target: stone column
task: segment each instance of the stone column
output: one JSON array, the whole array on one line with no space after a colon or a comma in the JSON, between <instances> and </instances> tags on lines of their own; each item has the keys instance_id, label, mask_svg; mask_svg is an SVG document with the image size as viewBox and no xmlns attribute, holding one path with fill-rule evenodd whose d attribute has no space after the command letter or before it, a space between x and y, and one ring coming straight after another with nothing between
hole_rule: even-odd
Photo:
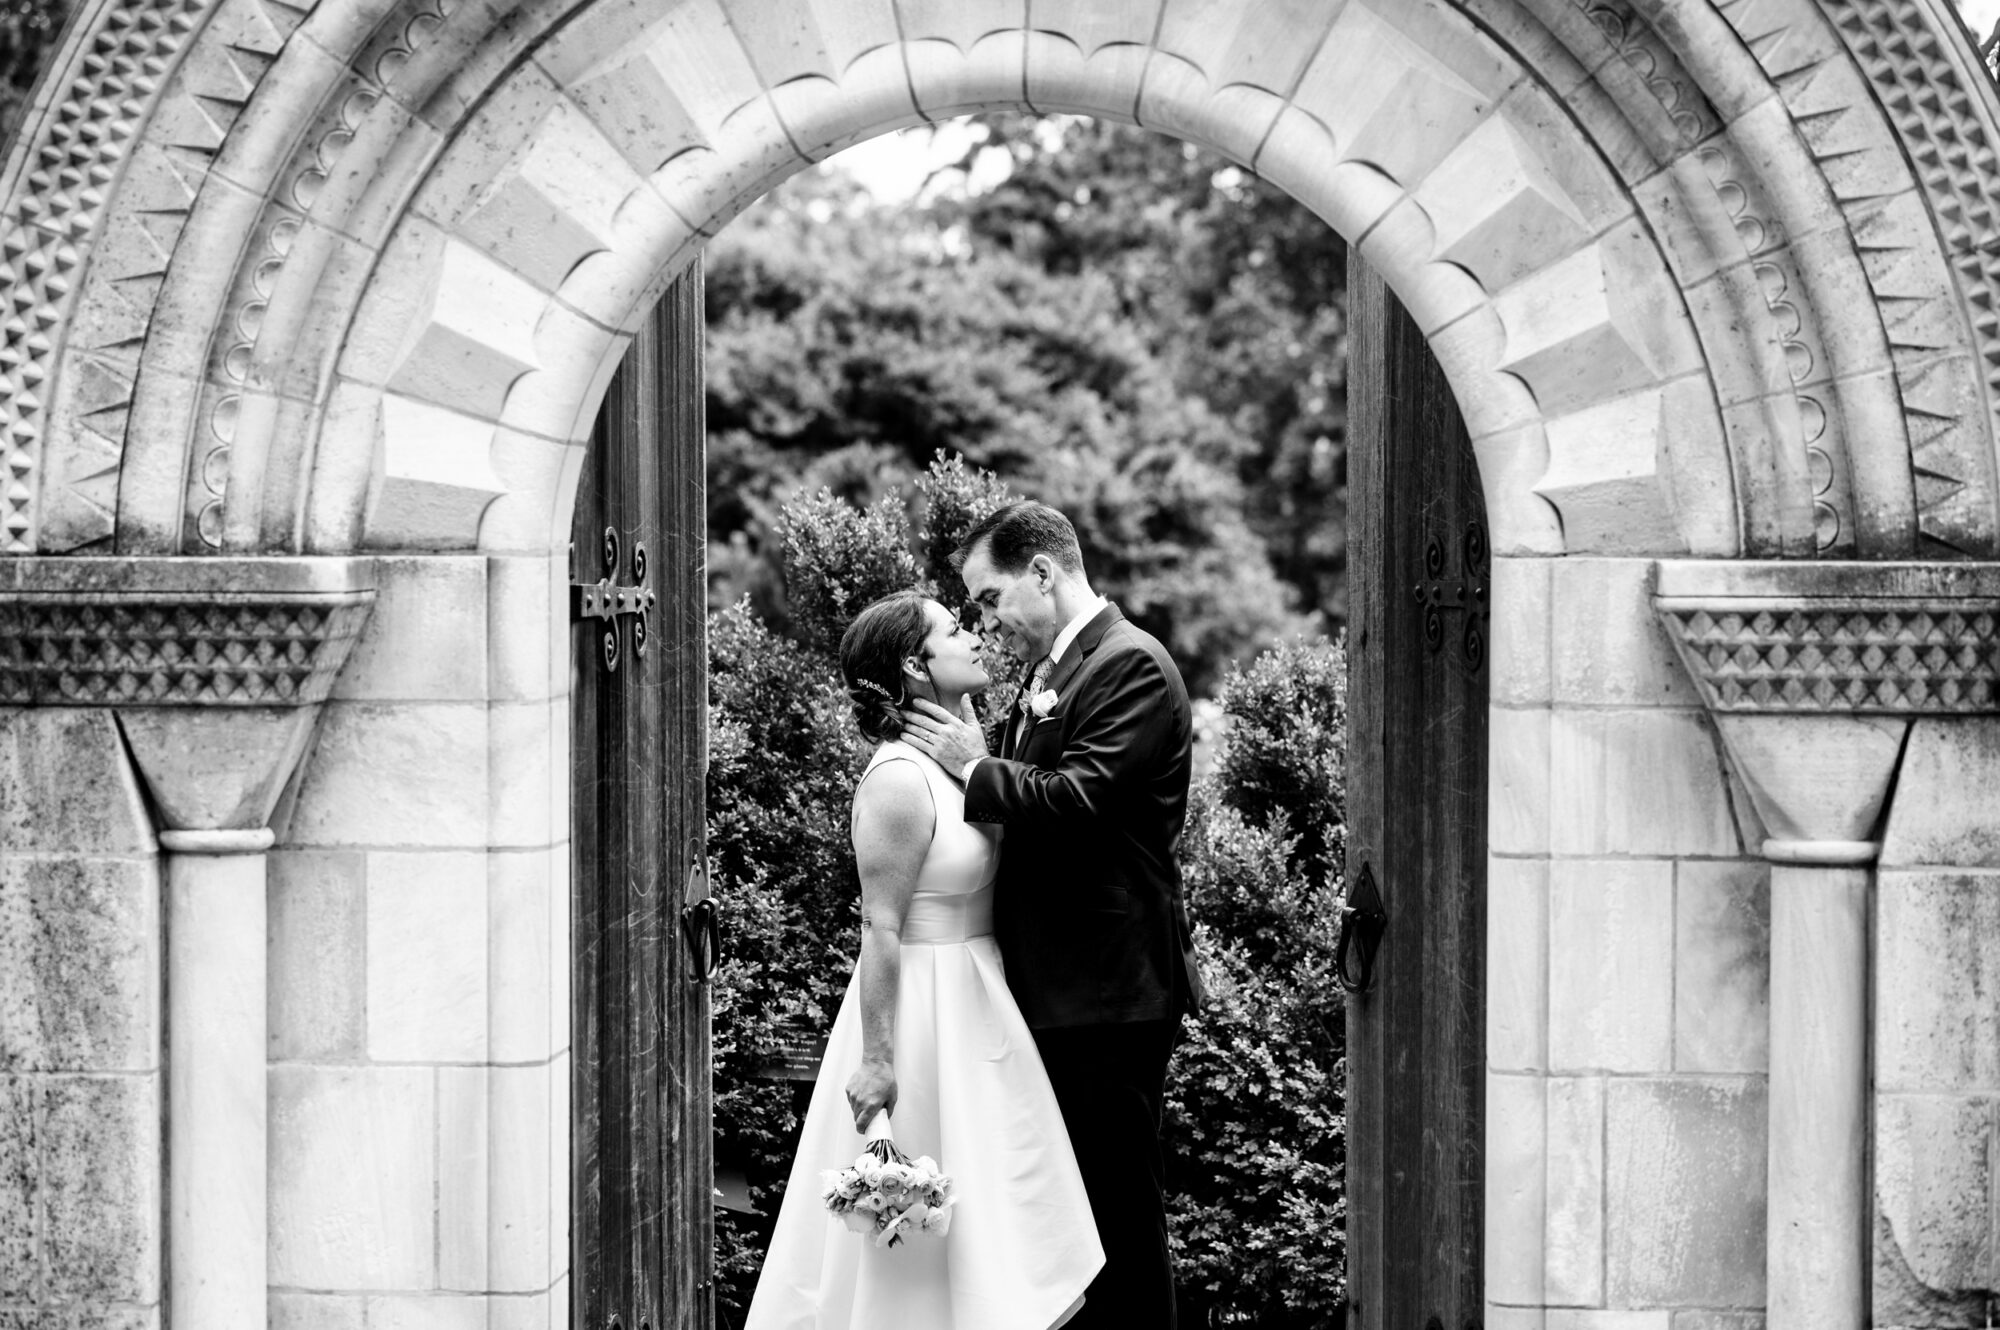
<instances>
[{"instance_id":1,"label":"stone column","mask_svg":"<svg viewBox=\"0 0 2000 1330\"><path fill-rule=\"evenodd\" d=\"M207 1330L262 1330L267 1306L267 1136L266 853L274 838L266 823L307 747L320 707L372 603L368 562L342 559L78 559L13 559L0 592L0 698L8 704L109 707L151 796L165 858L168 1042L167 1287L174 1322Z\"/></svg>"},{"instance_id":2,"label":"stone column","mask_svg":"<svg viewBox=\"0 0 2000 1330\"><path fill-rule=\"evenodd\" d=\"M266 1138L265 855L273 837L269 830L166 831L159 836L167 854L169 1160L203 1161L198 1167L172 1167L168 1185L169 1295L175 1317L188 1324L223 1327L263 1326L266 1295Z\"/></svg>"},{"instance_id":3,"label":"stone column","mask_svg":"<svg viewBox=\"0 0 2000 1330\"><path fill-rule=\"evenodd\" d=\"M1862 1330L1868 1323L1868 1109L1869 898L1879 843L1873 838L1910 723L1906 718L1862 715L1722 714L1716 724L1768 831L1762 850L1771 864L1769 1165L1767 1206L1767 1325L1773 1330Z\"/></svg>"},{"instance_id":4,"label":"stone column","mask_svg":"<svg viewBox=\"0 0 2000 1330\"><path fill-rule=\"evenodd\" d=\"M1747 564L1718 562L1661 564L1654 603L1711 714L1768 835L1762 847L1771 868L1770 1089L1766 1257L1769 1330L1863 1330L1869 1323L1870 931L1870 898L1882 814L1914 716L1987 712L1996 707L1991 625L2000 604L2000 570L1947 565Z\"/></svg>"}]
</instances>

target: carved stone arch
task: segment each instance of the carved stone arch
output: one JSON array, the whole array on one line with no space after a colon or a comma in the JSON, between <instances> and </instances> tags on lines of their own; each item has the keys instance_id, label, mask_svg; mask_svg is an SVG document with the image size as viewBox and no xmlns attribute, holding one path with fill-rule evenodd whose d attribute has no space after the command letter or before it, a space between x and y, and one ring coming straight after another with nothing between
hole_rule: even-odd
<instances>
[{"instance_id":1,"label":"carved stone arch","mask_svg":"<svg viewBox=\"0 0 2000 1330\"><path fill-rule=\"evenodd\" d=\"M1475 436L1501 550L1765 556L1991 554L2000 542L1991 420L2000 342L1990 255L1996 100L1941 0L1343 0L1106 0L998 5L921 0L685 0L677 4L401 3L304 9L280 0L101 0L75 26L0 183L0 258L8 292L0 359L5 542L14 551L176 553L423 548L547 549L562 540L577 457L606 379L644 310L707 236L782 177L854 141L919 121L1005 105L1116 116L1208 145L1265 174L1319 212L1383 271L1430 336Z\"/></svg>"}]
</instances>

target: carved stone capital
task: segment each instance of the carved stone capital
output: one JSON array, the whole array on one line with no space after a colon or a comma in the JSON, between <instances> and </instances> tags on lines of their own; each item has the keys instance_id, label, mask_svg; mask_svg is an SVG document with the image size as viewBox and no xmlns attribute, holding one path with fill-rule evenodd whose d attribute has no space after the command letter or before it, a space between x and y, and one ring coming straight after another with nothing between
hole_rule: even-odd
<instances>
[{"instance_id":1,"label":"carved stone capital","mask_svg":"<svg viewBox=\"0 0 2000 1330\"><path fill-rule=\"evenodd\" d=\"M23 558L0 561L0 705L199 707L299 707L323 701L368 615L374 597L371 561L339 558Z\"/></svg>"},{"instance_id":2,"label":"carved stone capital","mask_svg":"<svg viewBox=\"0 0 2000 1330\"><path fill-rule=\"evenodd\" d=\"M1888 563L1765 563L1676 561L1659 563L1654 608L1712 714L1918 715L2000 713L2000 565Z\"/></svg>"},{"instance_id":3,"label":"carved stone capital","mask_svg":"<svg viewBox=\"0 0 2000 1330\"><path fill-rule=\"evenodd\" d=\"M261 831L309 742L319 709L369 614L374 598L372 561L344 558L21 558L0 560L0 706L106 707L115 711L128 748L153 797L169 850L195 848L176 833L226 834L236 840ZM203 854L224 842L203 842Z\"/></svg>"}]
</instances>

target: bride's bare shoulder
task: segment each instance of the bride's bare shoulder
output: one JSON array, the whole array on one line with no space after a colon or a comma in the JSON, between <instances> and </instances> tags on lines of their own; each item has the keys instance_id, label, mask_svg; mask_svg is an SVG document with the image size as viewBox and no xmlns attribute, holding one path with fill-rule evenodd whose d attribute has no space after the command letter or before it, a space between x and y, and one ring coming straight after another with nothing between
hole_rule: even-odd
<instances>
[{"instance_id":1,"label":"bride's bare shoulder","mask_svg":"<svg viewBox=\"0 0 2000 1330\"><path fill-rule=\"evenodd\" d=\"M934 823L936 813L930 785L919 764L911 757L891 755L878 758L863 776L853 796L852 823L856 837L885 836L896 839L921 836L927 840Z\"/></svg>"}]
</instances>

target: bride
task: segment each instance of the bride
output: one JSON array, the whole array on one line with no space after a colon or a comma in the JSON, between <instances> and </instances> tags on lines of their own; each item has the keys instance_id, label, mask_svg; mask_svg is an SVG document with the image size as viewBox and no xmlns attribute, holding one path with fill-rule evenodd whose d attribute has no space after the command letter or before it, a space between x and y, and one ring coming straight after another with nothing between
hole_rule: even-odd
<instances>
[{"instance_id":1,"label":"bride","mask_svg":"<svg viewBox=\"0 0 2000 1330\"><path fill-rule=\"evenodd\" d=\"M962 790L937 763L899 739L908 705L920 698L959 714L990 681L980 664L981 643L944 606L914 591L878 600L858 614L841 643L841 665L860 730L878 745L853 795L851 830L863 896L859 961L833 1027L745 1330L1050 1330L1072 1316L1104 1258L1069 1139L1030 1033L1005 984L991 922L1000 828L964 821ZM820 1173L853 1164L876 1113L890 1113L895 1144L909 1156L930 1155L954 1181L956 1200L948 1232L883 1248L845 1228L822 1207Z\"/></svg>"}]
</instances>

